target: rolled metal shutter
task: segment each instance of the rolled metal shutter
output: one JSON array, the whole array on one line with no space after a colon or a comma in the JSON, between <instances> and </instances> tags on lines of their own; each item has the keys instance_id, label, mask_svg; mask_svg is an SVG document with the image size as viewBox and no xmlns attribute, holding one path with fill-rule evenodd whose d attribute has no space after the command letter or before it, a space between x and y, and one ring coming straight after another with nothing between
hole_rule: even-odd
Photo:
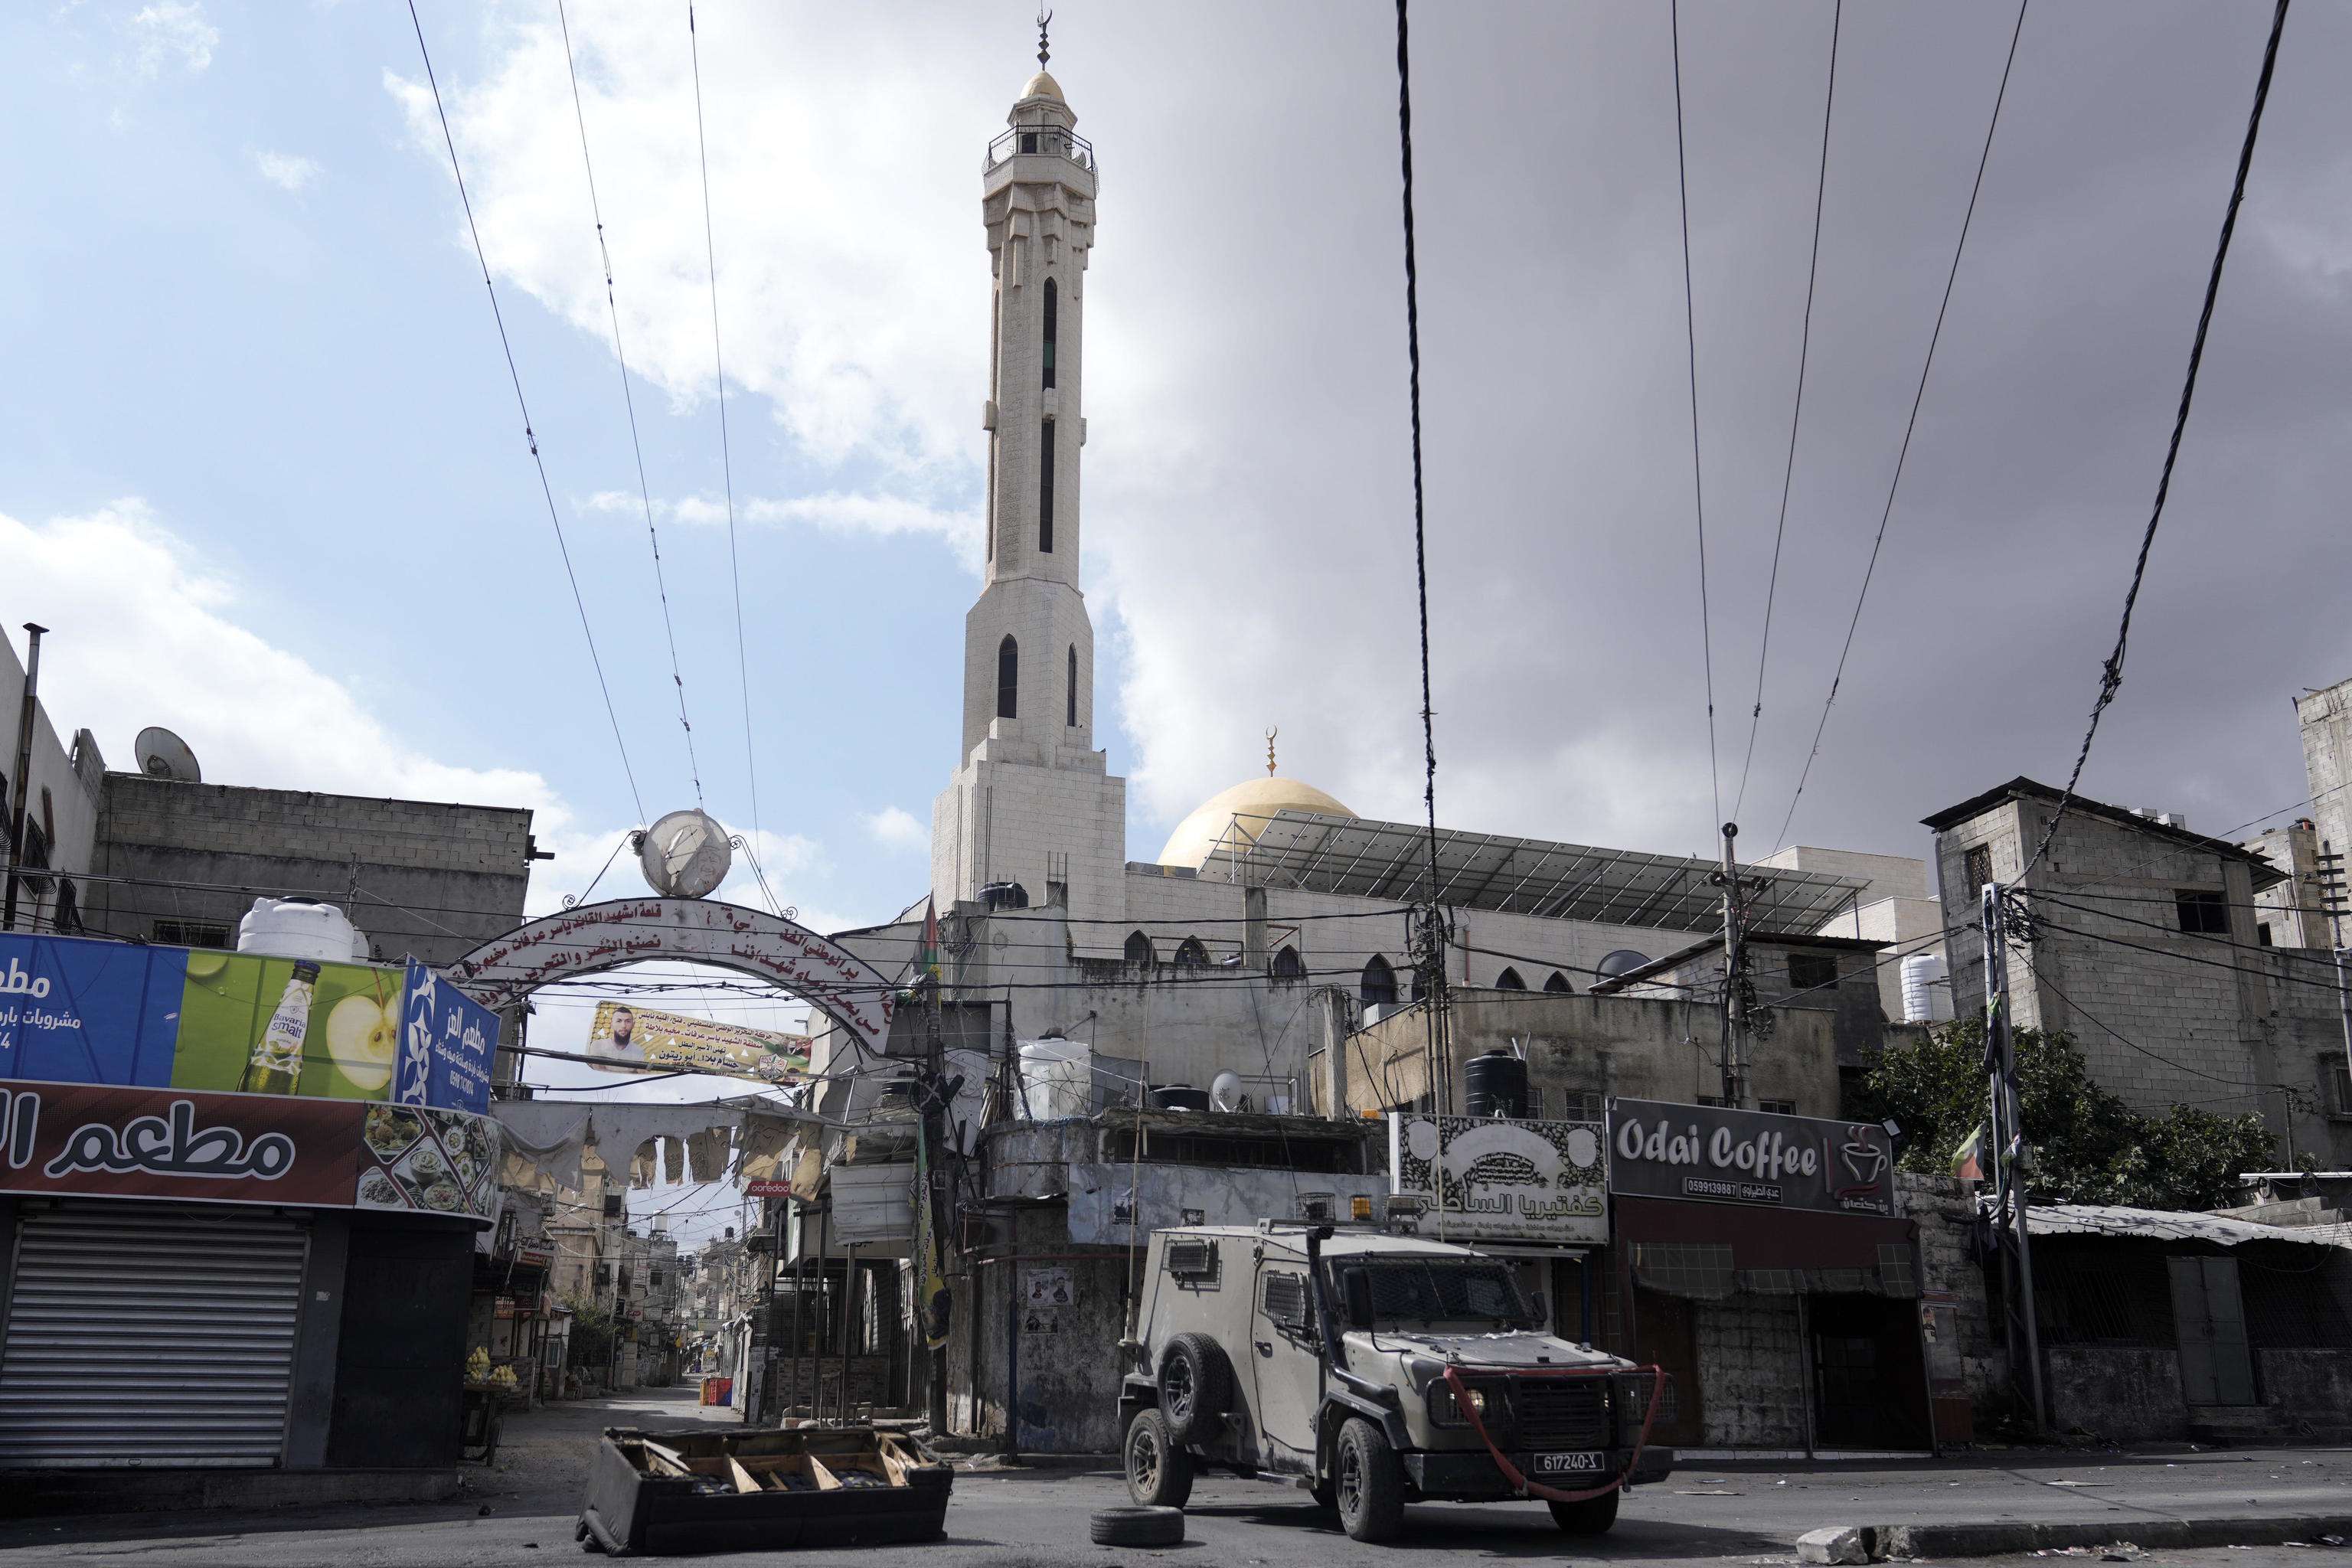
<instances>
[{"instance_id":1,"label":"rolled metal shutter","mask_svg":"<svg viewBox=\"0 0 2352 1568\"><path fill-rule=\"evenodd\" d=\"M180 1208L129 1203L70 1205L25 1211L18 1229L5 1338L0 1343L0 1468L112 1466L268 1467L280 1460L307 1253L307 1230L295 1221L231 1207Z\"/></svg>"}]
</instances>

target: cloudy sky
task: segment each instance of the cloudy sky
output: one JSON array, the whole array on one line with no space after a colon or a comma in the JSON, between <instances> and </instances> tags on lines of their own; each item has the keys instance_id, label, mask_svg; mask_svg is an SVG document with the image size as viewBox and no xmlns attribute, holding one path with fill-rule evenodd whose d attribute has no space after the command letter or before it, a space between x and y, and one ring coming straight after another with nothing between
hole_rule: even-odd
<instances>
[{"instance_id":1,"label":"cloudy sky","mask_svg":"<svg viewBox=\"0 0 2352 1568\"><path fill-rule=\"evenodd\" d=\"M739 828L753 824L782 898L827 925L894 913L926 882L929 805L956 761L962 616L976 587L989 279L979 167L1033 68L1032 7L740 5L698 10L747 660L739 667L685 7L576 1L568 13L686 700L688 763L553 2L422 1L421 16L626 753L618 752L526 445L405 7L85 0L0 13L0 615L50 626L43 689L126 765L136 730L172 725L192 741L210 779L536 805L560 858L535 875L534 905L579 890L640 819L702 798ZM1285 763L1363 813L1411 816L1420 795L1393 37L1381 7L1061 5L1052 65L1101 157L1102 195L1087 310L1088 601L1112 694L1097 732L1130 784L1129 853L1150 858L1174 820L1260 763L1269 724ZM1706 852L1717 785L1709 777L1667 10L1605 4L1428 7L1414 41L1433 661L1441 803L1454 825L1655 850ZM1790 841L1923 854L1927 813L2021 772L2062 783L2152 494L2270 16L2260 5L2042 1L2029 17L1872 597ZM1812 342L1752 773L1740 794L1776 516L1787 461L1832 7L1691 3L1683 10L1684 83L1720 790L1759 853L1779 837L1888 486L2015 16L2000 6L1856 5L1840 41ZM2293 18L2122 695L2085 786L2219 831L2304 793L2290 698L2352 673L2352 12L2307 6Z\"/></svg>"}]
</instances>

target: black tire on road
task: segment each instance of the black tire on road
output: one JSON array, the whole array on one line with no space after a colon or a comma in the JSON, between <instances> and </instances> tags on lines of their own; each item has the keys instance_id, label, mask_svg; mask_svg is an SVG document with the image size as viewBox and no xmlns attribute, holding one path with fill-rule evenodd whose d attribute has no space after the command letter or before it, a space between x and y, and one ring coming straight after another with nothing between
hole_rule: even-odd
<instances>
[{"instance_id":1,"label":"black tire on road","mask_svg":"<svg viewBox=\"0 0 2352 1568\"><path fill-rule=\"evenodd\" d=\"M1617 1489L1601 1496L1577 1502L1549 1501L1548 1506L1559 1529L1570 1535L1591 1536L1603 1534L1612 1528L1617 1516L1621 1493Z\"/></svg>"},{"instance_id":2,"label":"black tire on road","mask_svg":"<svg viewBox=\"0 0 2352 1568\"><path fill-rule=\"evenodd\" d=\"M1156 1408L1141 1410L1129 1430L1122 1452L1122 1462L1131 1500L1139 1507L1181 1510L1190 1497L1194 1475L1192 1458L1171 1435L1164 1414Z\"/></svg>"},{"instance_id":3,"label":"black tire on road","mask_svg":"<svg viewBox=\"0 0 2352 1568\"><path fill-rule=\"evenodd\" d=\"M1394 1540L1402 1531L1403 1502L1403 1469L1391 1445L1381 1429L1364 1417L1353 1416L1343 1425L1335 1451L1333 1486L1342 1528L1350 1538L1361 1542L1375 1543Z\"/></svg>"},{"instance_id":4,"label":"black tire on road","mask_svg":"<svg viewBox=\"0 0 2352 1568\"><path fill-rule=\"evenodd\" d=\"M1089 1538L1094 1543L1115 1546L1159 1547L1181 1544L1184 1539L1185 1527L1182 1510L1171 1507L1116 1507L1093 1513L1089 1524Z\"/></svg>"},{"instance_id":5,"label":"black tire on road","mask_svg":"<svg viewBox=\"0 0 2352 1568\"><path fill-rule=\"evenodd\" d=\"M1232 1370L1223 1351L1211 1336L1199 1333L1182 1333L1171 1340L1162 1353L1158 1376L1160 1407L1176 1441L1186 1444L1205 1442L1218 1433L1231 1401Z\"/></svg>"}]
</instances>

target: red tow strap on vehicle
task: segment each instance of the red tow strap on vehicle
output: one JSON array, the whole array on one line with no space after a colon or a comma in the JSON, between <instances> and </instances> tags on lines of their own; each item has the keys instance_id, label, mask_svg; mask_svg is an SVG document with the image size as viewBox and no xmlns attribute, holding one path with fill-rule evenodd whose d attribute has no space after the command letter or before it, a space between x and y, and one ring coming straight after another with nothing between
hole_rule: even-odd
<instances>
[{"instance_id":1,"label":"red tow strap on vehicle","mask_svg":"<svg viewBox=\"0 0 2352 1568\"><path fill-rule=\"evenodd\" d=\"M1448 1364L1444 1374L1458 1405L1507 1480L1524 1495L1556 1502L1580 1502L1599 1498L1622 1488L1633 1475L1646 1445L1665 1381L1663 1368L1655 1365L1635 1369L1654 1375L1653 1392L1645 1405L1643 1424L1624 1470L1602 1486L1584 1491L1562 1491L1528 1479L1494 1443L1455 1366ZM1564 1371L1549 1373L1530 1373L1524 1369L1512 1369L1502 1375L1524 1377L1531 1375L1574 1376L1613 1376L1614 1373L1579 1373Z\"/></svg>"}]
</instances>

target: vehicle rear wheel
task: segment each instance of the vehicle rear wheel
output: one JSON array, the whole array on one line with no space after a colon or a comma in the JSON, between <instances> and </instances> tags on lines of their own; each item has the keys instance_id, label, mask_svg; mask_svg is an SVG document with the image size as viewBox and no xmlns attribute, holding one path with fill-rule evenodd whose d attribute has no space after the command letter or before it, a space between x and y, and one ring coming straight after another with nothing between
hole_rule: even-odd
<instances>
[{"instance_id":1,"label":"vehicle rear wheel","mask_svg":"<svg viewBox=\"0 0 2352 1568\"><path fill-rule=\"evenodd\" d=\"M1131 1499L1139 1507L1164 1507L1181 1509L1188 1500L1194 1480L1192 1458L1172 1436L1163 1412L1155 1408L1141 1411L1129 1427L1123 1451L1123 1465Z\"/></svg>"},{"instance_id":2,"label":"vehicle rear wheel","mask_svg":"<svg viewBox=\"0 0 2352 1568\"><path fill-rule=\"evenodd\" d=\"M1202 1443L1215 1436L1229 1407L1232 1384L1231 1365L1215 1340L1202 1333L1183 1333L1171 1338L1162 1354L1158 1379L1160 1405L1171 1433L1179 1443Z\"/></svg>"},{"instance_id":3,"label":"vehicle rear wheel","mask_svg":"<svg viewBox=\"0 0 2352 1568\"><path fill-rule=\"evenodd\" d=\"M1403 1500L1402 1469L1394 1449L1380 1428L1362 1417L1350 1417L1341 1429L1336 1449L1333 1489L1342 1528L1350 1538L1362 1542L1381 1542L1394 1539L1402 1531Z\"/></svg>"},{"instance_id":4,"label":"vehicle rear wheel","mask_svg":"<svg viewBox=\"0 0 2352 1568\"><path fill-rule=\"evenodd\" d=\"M1603 1534L1611 1529L1617 1516L1621 1491L1612 1489L1601 1496L1576 1502L1550 1501L1548 1505L1558 1526L1568 1534L1584 1536Z\"/></svg>"}]
</instances>

